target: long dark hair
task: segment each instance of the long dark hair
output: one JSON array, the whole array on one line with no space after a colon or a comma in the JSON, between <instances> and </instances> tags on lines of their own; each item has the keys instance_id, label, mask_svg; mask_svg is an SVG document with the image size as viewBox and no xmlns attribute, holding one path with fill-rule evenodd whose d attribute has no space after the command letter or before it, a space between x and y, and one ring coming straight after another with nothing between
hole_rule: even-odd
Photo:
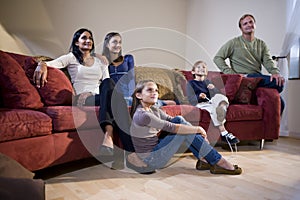
<instances>
[{"instance_id":1,"label":"long dark hair","mask_svg":"<svg viewBox=\"0 0 300 200\"><path fill-rule=\"evenodd\" d=\"M122 52L122 48L120 51L117 59L115 60L111 60L110 53L110 52L107 46L111 38L115 36L120 36L118 37L122 38L120 34L116 32L111 32L109 33L105 36L105 37L103 45L102 55L106 57L107 58L109 63L115 62L119 62L123 60Z\"/></svg>"},{"instance_id":2,"label":"long dark hair","mask_svg":"<svg viewBox=\"0 0 300 200\"><path fill-rule=\"evenodd\" d=\"M139 100L136 96L137 93L141 93L147 83L152 82L156 84L153 80L147 79L149 80L145 80L139 81L136 85L136 87L132 95L132 101L133 99L132 105L130 111L130 115L132 118L138 106L141 104L140 99Z\"/></svg>"},{"instance_id":3,"label":"long dark hair","mask_svg":"<svg viewBox=\"0 0 300 200\"><path fill-rule=\"evenodd\" d=\"M92 38L93 43L92 46L91 53L93 53L95 48L94 44L93 35L91 31L85 28L82 28L78 30L74 33L71 45L69 51L70 52L72 52L77 59L80 64L83 64L83 54L80 50L78 46L77 47L76 42L78 42L79 39L83 32L89 32Z\"/></svg>"}]
</instances>

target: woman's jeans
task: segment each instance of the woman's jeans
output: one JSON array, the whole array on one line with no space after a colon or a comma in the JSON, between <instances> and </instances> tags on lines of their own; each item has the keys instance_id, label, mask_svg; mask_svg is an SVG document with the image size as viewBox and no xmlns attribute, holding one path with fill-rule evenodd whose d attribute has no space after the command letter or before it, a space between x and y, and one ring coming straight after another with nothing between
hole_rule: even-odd
<instances>
[{"instance_id":1,"label":"woman's jeans","mask_svg":"<svg viewBox=\"0 0 300 200\"><path fill-rule=\"evenodd\" d=\"M197 134L174 134L170 133L163 138L159 140L159 142L152 151L149 156L144 159L144 161L150 168L156 169L164 167L173 156L178 150L184 142L192 152L195 157L199 159L204 157L209 164L214 165L221 159L221 155L209 144L207 143L201 135ZM178 124L182 124L191 125L190 123L186 121L183 117L177 115L171 122Z\"/></svg>"},{"instance_id":2,"label":"woman's jeans","mask_svg":"<svg viewBox=\"0 0 300 200\"><path fill-rule=\"evenodd\" d=\"M104 133L105 131L105 126L112 125L114 129L114 132L118 134L122 143L124 149L128 152L135 152L135 151L130 134L130 124L131 122L127 104L122 94L121 94L115 90L115 85L114 81L110 78L104 79L99 87L100 94L98 94L91 96L86 99L85 105L90 106L100 106L99 111L99 123Z\"/></svg>"}]
</instances>

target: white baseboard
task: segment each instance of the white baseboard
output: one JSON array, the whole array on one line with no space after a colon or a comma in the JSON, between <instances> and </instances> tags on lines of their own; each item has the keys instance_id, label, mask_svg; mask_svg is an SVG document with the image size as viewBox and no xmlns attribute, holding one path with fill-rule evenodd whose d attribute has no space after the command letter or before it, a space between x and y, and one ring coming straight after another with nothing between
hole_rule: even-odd
<instances>
[{"instance_id":1,"label":"white baseboard","mask_svg":"<svg viewBox=\"0 0 300 200\"><path fill-rule=\"evenodd\" d=\"M300 139L300 133L298 132L289 132L289 135L287 136L294 138Z\"/></svg>"},{"instance_id":2,"label":"white baseboard","mask_svg":"<svg viewBox=\"0 0 300 200\"><path fill-rule=\"evenodd\" d=\"M285 130L280 130L279 136L289 136L289 131Z\"/></svg>"}]
</instances>

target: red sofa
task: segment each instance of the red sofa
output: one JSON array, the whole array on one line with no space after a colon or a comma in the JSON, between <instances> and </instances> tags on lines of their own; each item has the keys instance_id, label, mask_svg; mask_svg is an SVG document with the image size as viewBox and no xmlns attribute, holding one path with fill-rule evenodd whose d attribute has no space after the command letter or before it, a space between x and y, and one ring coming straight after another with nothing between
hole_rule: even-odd
<instances>
[{"instance_id":1,"label":"red sofa","mask_svg":"<svg viewBox=\"0 0 300 200\"><path fill-rule=\"evenodd\" d=\"M0 152L16 160L26 168L33 171L68 162L98 155L98 151L103 139L103 134L98 123L96 107L86 107L80 108L72 105L74 94L71 83L67 77L60 69L48 68L48 82L44 88L36 88L32 82L32 76L37 63L35 57L1 51L0 52ZM280 105L279 95L276 90L262 88L254 89L250 92L252 98L250 104L237 104L237 96L243 96L239 89L248 84L243 82L244 78L233 75L222 75L218 72L210 72L211 76L215 82L230 98L232 103L229 107L228 111L226 127L242 140L252 140L277 139L279 135ZM211 126L209 114L205 111L189 105L185 97L185 85L190 76L189 72L166 69L152 69L148 67L136 67L136 80L150 78L160 83L160 97L165 99L176 98L184 105L166 106L162 108L170 115L181 115L194 124L203 126L208 131L210 141L217 141L219 137L217 130ZM163 79L161 75L169 76Z\"/></svg>"},{"instance_id":2,"label":"red sofa","mask_svg":"<svg viewBox=\"0 0 300 200\"><path fill-rule=\"evenodd\" d=\"M0 93L1 97L0 108L0 152L16 160L26 168L33 171L55 165L85 158L96 155L101 144L103 135L100 129L97 119L97 108L91 107L80 108L72 105L72 101L74 94L71 83L62 71L49 67L48 82L45 87L38 89L32 83L32 78L33 72L37 64L34 57L0 51Z\"/></svg>"},{"instance_id":3,"label":"red sofa","mask_svg":"<svg viewBox=\"0 0 300 200\"><path fill-rule=\"evenodd\" d=\"M260 140L260 149L263 149L264 141L278 139L280 126L280 98L279 94L275 89L267 88L258 88L257 85L260 80L259 78L246 78L238 74L230 75L214 71L210 71L208 77L221 92L227 96L230 103L226 117L226 121L225 125L226 129L234 134L242 141ZM166 106L162 108L172 115L184 114L188 120L194 124L198 124L204 127L207 131L209 140L212 144L220 140L218 128L214 127L210 119L209 113L205 110L196 110L187 105L183 105L179 107ZM188 80L194 79L191 72L182 70L181 72L185 75L185 79L182 84L186 85ZM182 91L186 96L186 90Z\"/></svg>"}]
</instances>

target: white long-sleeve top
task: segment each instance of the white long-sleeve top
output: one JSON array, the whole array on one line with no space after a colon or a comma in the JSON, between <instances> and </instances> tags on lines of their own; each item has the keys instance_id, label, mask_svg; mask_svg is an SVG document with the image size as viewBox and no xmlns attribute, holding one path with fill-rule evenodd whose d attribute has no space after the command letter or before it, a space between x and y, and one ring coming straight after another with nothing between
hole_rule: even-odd
<instances>
[{"instance_id":1,"label":"white long-sleeve top","mask_svg":"<svg viewBox=\"0 0 300 200\"><path fill-rule=\"evenodd\" d=\"M76 95L86 92L90 92L94 94L99 94L99 86L104 79L109 78L108 66L103 64L102 63L97 57L94 57L94 64L91 66L85 66L79 63L78 61L72 52L69 53L61 56L51 61L46 62L47 66L61 69L62 68L67 68L68 72L69 72L74 89L76 93Z\"/></svg>"}]
</instances>

